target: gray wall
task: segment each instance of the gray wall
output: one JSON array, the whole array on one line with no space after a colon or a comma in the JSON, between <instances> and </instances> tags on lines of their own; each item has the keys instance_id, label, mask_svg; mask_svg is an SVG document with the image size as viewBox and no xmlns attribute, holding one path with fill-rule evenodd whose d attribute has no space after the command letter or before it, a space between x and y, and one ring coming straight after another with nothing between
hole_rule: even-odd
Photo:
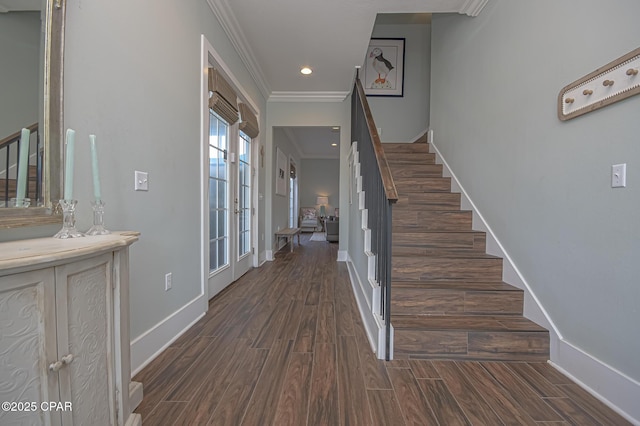
<instances>
[{"instance_id":1,"label":"gray wall","mask_svg":"<svg viewBox=\"0 0 640 426\"><path fill-rule=\"evenodd\" d=\"M429 126L430 68L430 25L426 24L382 25L377 24L373 30L372 37L381 38L405 38L404 93L404 97L367 97L377 127L382 129L381 141L386 142L407 142L412 141L423 134Z\"/></svg>"},{"instance_id":2,"label":"gray wall","mask_svg":"<svg viewBox=\"0 0 640 426\"><path fill-rule=\"evenodd\" d=\"M270 210L272 212L274 232L280 229L288 227L289 207L289 180L287 175L286 181L287 195L279 195L275 194L276 184L276 174L274 174L270 180L269 191L269 196L272 197L272 206ZM271 159L272 170L276 170L276 164L277 160L276 149L279 148L287 156L287 169L284 173L288 173L288 167L291 157L296 164L300 165L300 159L298 155L293 142L288 137L282 128L273 128L273 155ZM271 247L275 250L279 249L276 246L277 240L272 232Z\"/></svg>"},{"instance_id":3,"label":"gray wall","mask_svg":"<svg viewBox=\"0 0 640 426\"><path fill-rule=\"evenodd\" d=\"M12 12L4 14L0 13L0 57L2 61L0 68L0 139L19 131L23 128L39 121L39 89L40 49L41 25L39 12ZM3 164L0 169L5 169Z\"/></svg>"},{"instance_id":4,"label":"gray wall","mask_svg":"<svg viewBox=\"0 0 640 426\"><path fill-rule=\"evenodd\" d=\"M329 200L329 204L325 206L326 214L333 215L335 208L339 207L340 181L340 161L337 159L303 159L300 164L300 188L299 195L301 207L312 206L319 207L316 203L318 195L327 195Z\"/></svg>"},{"instance_id":5,"label":"gray wall","mask_svg":"<svg viewBox=\"0 0 640 426\"><path fill-rule=\"evenodd\" d=\"M200 294L201 286L200 178L201 56L200 36L204 34L251 97L258 103L261 110L263 135L266 104L208 5L205 1L178 2L165 0L91 2L68 0L65 65L65 126L76 129L75 197L79 199L78 228L89 228L91 217L89 202L92 196L88 140L89 133L97 134L107 225L111 230L141 230L141 239L131 248L131 337L136 338L160 323ZM134 169L149 172L149 192L137 192L133 189ZM173 272L173 289L164 292L164 275ZM259 168L259 181L263 180L263 168ZM260 242L260 253L265 243Z\"/></svg>"},{"instance_id":6,"label":"gray wall","mask_svg":"<svg viewBox=\"0 0 640 426\"><path fill-rule=\"evenodd\" d=\"M453 15L433 16L432 29L431 125L435 133L435 143L553 320L563 339L633 379L640 380L640 340L638 336L640 289L640 221L637 216L640 209L640 119L640 95L565 123L556 117L556 97L562 87L638 47L640 4L637 0L599 1L595 0L535 1L492 0L476 19ZM627 189L610 188L611 164L628 163Z\"/></svg>"}]
</instances>

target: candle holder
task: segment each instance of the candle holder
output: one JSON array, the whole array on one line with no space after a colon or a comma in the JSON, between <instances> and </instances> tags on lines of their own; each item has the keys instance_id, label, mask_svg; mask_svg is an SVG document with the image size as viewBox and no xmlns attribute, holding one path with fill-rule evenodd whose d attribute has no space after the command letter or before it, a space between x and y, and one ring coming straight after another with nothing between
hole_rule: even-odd
<instances>
[{"instance_id":1,"label":"candle holder","mask_svg":"<svg viewBox=\"0 0 640 426\"><path fill-rule=\"evenodd\" d=\"M27 208L30 206L30 202L31 202L30 198L25 198L21 199L15 198L11 198L9 204L10 207L21 208Z\"/></svg>"},{"instance_id":2,"label":"candle holder","mask_svg":"<svg viewBox=\"0 0 640 426\"><path fill-rule=\"evenodd\" d=\"M59 203L62 209L63 217L63 225L61 230L53 236L54 238L63 239L75 238L80 237L84 237L84 235L76 229L75 224L75 211L77 203L77 200L67 200L61 199Z\"/></svg>"},{"instance_id":3,"label":"candle holder","mask_svg":"<svg viewBox=\"0 0 640 426\"><path fill-rule=\"evenodd\" d=\"M93 226L84 234L89 236L98 235L106 235L111 233L104 226L104 208L105 204L102 200L98 200L98 199L93 202L91 202L93 210Z\"/></svg>"}]
</instances>

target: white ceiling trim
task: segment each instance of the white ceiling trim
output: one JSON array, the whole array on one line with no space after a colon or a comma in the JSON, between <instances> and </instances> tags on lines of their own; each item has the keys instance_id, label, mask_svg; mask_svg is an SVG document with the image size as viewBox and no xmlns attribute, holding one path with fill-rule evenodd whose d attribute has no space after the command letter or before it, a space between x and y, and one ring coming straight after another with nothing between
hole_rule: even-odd
<instances>
[{"instance_id":1,"label":"white ceiling trim","mask_svg":"<svg viewBox=\"0 0 640 426\"><path fill-rule=\"evenodd\" d=\"M270 96L271 92L270 86L260 67L252 50L240 26L227 1L228 0L207 0L207 2L226 33L235 49L262 93L267 100Z\"/></svg>"},{"instance_id":2,"label":"white ceiling trim","mask_svg":"<svg viewBox=\"0 0 640 426\"><path fill-rule=\"evenodd\" d=\"M269 102L342 102L347 98L350 93L349 91L327 91L323 92L283 91L276 91L271 93L268 99Z\"/></svg>"},{"instance_id":3,"label":"white ceiling trim","mask_svg":"<svg viewBox=\"0 0 640 426\"><path fill-rule=\"evenodd\" d=\"M489 0L468 0L460 9L459 13L474 17L479 15L482 10L485 6Z\"/></svg>"}]
</instances>

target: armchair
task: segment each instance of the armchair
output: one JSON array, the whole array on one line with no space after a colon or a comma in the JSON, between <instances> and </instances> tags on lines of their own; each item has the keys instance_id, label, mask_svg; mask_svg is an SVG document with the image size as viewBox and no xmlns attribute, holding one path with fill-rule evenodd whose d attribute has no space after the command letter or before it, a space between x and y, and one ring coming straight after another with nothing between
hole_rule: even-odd
<instances>
[{"instance_id":1,"label":"armchair","mask_svg":"<svg viewBox=\"0 0 640 426\"><path fill-rule=\"evenodd\" d=\"M315 232L319 225L319 218L315 207L301 207L300 209L299 226L303 232Z\"/></svg>"},{"instance_id":2,"label":"armchair","mask_svg":"<svg viewBox=\"0 0 640 426\"><path fill-rule=\"evenodd\" d=\"M331 242L335 242L339 241L339 219L335 218L334 220L329 220L325 221L326 236L326 240Z\"/></svg>"}]
</instances>

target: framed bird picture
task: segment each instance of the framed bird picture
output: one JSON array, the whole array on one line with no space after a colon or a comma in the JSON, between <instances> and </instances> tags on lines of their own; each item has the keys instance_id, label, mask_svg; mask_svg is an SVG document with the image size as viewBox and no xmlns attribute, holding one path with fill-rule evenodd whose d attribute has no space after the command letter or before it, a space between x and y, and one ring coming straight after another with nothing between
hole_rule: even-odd
<instances>
[{"instance_id":1,"label":"framed bird picture","mask_svg":"<svg viewBox=\"0 0 640 426\"><path fill-rule=\"evenodd\" d=\"M405 38L371 38L363 68L363 78L361 79L366 96L389 96L402 97L404 85L404 68Z\"/></svg>"}]
</instances>

